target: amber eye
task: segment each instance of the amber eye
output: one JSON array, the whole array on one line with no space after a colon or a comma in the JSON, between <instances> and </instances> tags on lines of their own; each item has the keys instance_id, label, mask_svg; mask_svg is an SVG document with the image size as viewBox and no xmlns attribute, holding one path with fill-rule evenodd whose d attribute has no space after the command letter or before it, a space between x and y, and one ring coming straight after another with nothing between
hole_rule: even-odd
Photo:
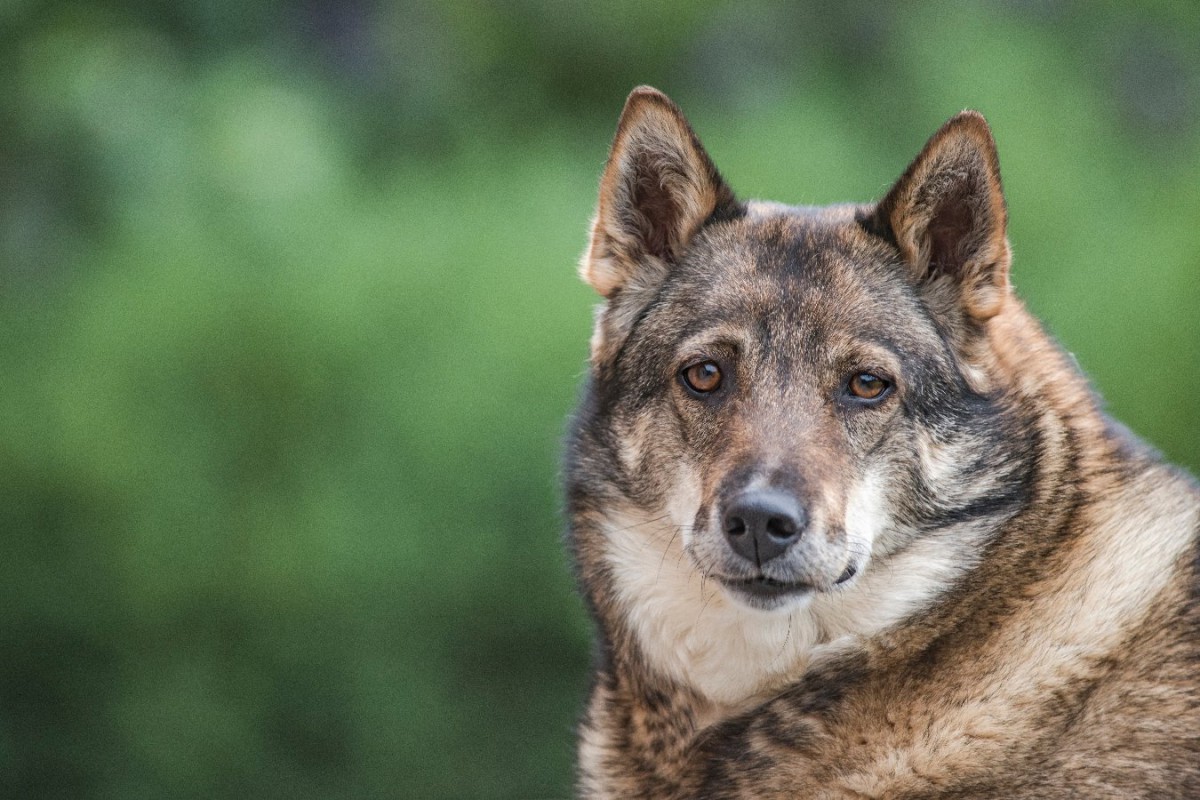
<instances>
[{"instance_id":1,"label":"amber eye","mask_svg":"<svg viewBox=\"0 0 1200 800\"><path fill-rule=\"evenodd\" d=\"M877 400L883 397L891 385L888 381L868 372L860 372L851 378L848 387L851 394L857 398L864 400Z\"/></svg>"},{"instance_id":2,"label":"amber eye","mask_svg":"<svg viewBox=\"0 0 1200 800\"><path fill-rule=\"evenodd\" d=\"M700 361L685 367L681 373L681 377L687 388L698 394L708 394L714 392L722 385L722 374L718 365L712 361Z\"/></svg>"}]
</instances>

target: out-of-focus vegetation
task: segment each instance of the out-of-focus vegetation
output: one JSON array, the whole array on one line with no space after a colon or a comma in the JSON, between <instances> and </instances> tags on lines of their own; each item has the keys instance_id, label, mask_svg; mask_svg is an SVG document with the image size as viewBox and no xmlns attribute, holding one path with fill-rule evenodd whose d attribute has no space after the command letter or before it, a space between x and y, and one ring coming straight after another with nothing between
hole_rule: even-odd
<instances>
[{"instance_id":1,"label":"out-of-focus vegetation","mask_svg":"<svg viewBox=\"0 0 1200 800\"><path fill-rule=\"evenodd\" d=\"M584 366L593 298L574 276L606 148L625 94L636 83L655 83L680 101L738 193L801 203L877 198L941 121L964 106L982 109L994 126L1004 166L1019 289L1092 374L1114 413L1176 460L1200 468L1200 18L1191 2L935 2L459 2L17 2L0 5L0 636L0 795L8 797L334 798L567 796L574 722L586 685L589 632L559 545L558 441Z\"/></svg>"}]
</instances>

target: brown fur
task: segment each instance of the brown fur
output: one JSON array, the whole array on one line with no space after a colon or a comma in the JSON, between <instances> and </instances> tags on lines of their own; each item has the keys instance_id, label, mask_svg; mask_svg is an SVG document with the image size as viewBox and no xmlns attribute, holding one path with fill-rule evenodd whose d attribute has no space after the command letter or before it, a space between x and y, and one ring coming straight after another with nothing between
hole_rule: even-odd
<instances>
[{"instance_id":1,"label":"brown fur","mask_svg":"<svg viewBox=\"0 0 1200 800\"><path fill-rule=\"evenodd\" d=\"M653 89L632 93L617 131L582 272L606 300L596 323L590 384L573 429L568 456L569 541L597 628L600 651L594 686L580 733L580 795L589 798L1182 798L1200 796L1200 628L1197 487L1102 414L1085 380L1009 289L1005 207L994 143L983 117L967 111L946 123L878 205L801 209L735 200L674 103ZM797 500L807 512L804 534L772 562L736 556L720 526L733 497L764 484ZM700 359L720 366L723 384L709 395L688 391L680 370ZM888 393L865 402L847 393L847 376L886 375ZM786 588L759 600L738 589L746 580Z\"/></svg>"}]
</instances>

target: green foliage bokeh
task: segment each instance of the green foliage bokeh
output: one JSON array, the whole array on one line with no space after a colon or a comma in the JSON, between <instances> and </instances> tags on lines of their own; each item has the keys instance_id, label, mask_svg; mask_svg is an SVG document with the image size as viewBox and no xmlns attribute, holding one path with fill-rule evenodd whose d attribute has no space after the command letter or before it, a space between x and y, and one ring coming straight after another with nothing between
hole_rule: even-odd
<instances>
[{"instance_id":1,"label":"green foliage bokeh","mask_svg":"<svg viewBox=\"0 0 1200 800\"><path fill-rule=\"evenodd\" d=\"M574 276L610 135L625 94L636 83L658 84L682 105L738 193L805 204L877 198L942 121L964 106L984 111L998 139L1010 209L1016 287L1089 371L1116 415L1178 462L1200 468L1200 190L1200 20L1189 3L936 3L455 2L117 3L12 3L0 8L0 459L0 795L15 797L561 797L570 794L573 725L586 688L590 634L560 544L558 443L585 366L593 296Z\"/></svg>"}]
</instances>

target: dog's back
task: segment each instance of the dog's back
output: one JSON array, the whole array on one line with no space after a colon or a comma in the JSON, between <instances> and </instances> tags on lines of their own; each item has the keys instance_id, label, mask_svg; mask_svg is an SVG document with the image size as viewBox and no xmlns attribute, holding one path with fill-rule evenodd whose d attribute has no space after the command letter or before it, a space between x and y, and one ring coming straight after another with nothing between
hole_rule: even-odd
<instances>
[{"instance_id":1,"label":"dog's back","mask_svg":"<svg viewBox=\"0 0 1200 800\"><path fill-rule=\"evenodd\" d=\"M676 107L655 90L640 89L627 102L610 158L582 274L607 299L595 326L589 387L575 421L568 451L569 542L601 642L596 677L580 736L580 788L587 797L1006 797L1200 797L1200 549L1200 491L1102 414L1085 381L1009 290L1006 215L994 145L983 118L967 112L946 123L878 205L805 209L736 200Z\"/></svg>"}]
</instances>

